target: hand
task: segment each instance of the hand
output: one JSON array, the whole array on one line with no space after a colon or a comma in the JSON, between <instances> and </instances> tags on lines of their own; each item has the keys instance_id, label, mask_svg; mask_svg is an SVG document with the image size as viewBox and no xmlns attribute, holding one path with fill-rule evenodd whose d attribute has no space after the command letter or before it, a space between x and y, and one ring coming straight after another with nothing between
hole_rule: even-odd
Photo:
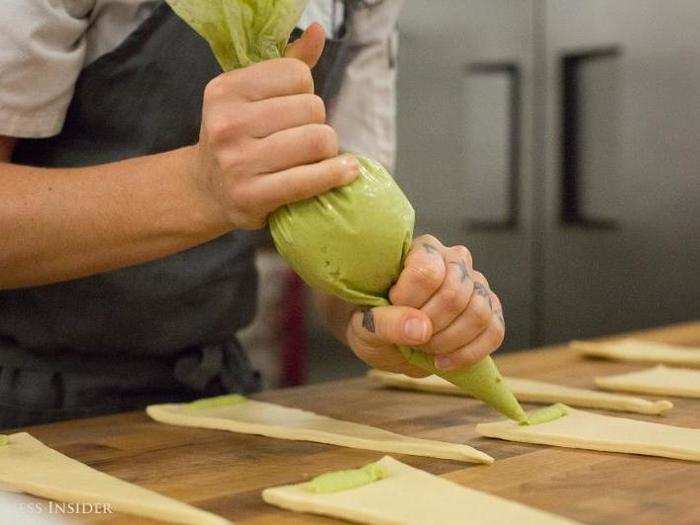
<instances>
[{"instance_id":1,"label":"hand","mask_svg":"<svg viewBox=\"0 0 700 525\"><path fill-rule=\"evenodd\" d=\"M433 356L436 368L447 371L461 369L477 362L498 348L504 339L505 327L501 302L491 290L484 275L473 269L471 253L463 246L445 247L439 240L431 236L423 236L414 240L403 270L389 294L392 306L380 307L355 312L348 326L346 335L348 343L358 356L373 367L417 377L428 375L425 371L408 364L398 350L397 345L411 346Z\"/></svg>"},{"instance_id":2,"label":"hand","mask_svg":"<svg viewBox=\"0 0 700 525\"><path fill-rule=\"evenodd\" d=\"M202 122L199 142L195 147L195 161L192 171L199 189L217 211L222 221L231 228L256 229L263 226L269 213L284 204L312 197L352 181L358 175L358 165L354 158L346 155L338 156L338 141L335 131L325 123L326 114L323 100L314 94L314 87L310 68L317 62L323 48L325 37L322 27L315 23L288 49L285 58L267 61L220 75L209 82L204 91Z\"/></svg>"}]
</instances>

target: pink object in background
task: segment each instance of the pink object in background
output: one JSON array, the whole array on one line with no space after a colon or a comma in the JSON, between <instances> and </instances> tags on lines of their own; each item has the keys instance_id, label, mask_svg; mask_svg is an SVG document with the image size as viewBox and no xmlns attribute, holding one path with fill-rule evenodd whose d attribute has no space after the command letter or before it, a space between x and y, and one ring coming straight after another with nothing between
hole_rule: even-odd
<instances>
[{"instance_id":1,"label":"pink object in background","mask_svg":"<svg viewBox=\"0 0 700 525\"><path fill-rule=\"evenodd\" d=\"M282 294L280 318L282 332L281 345L281 369L279 378L280 386L284 387L300 385L305 383L307 379L308 353L308 340L305 325L305 285L293 270L288 269L284 279L284 288Z\"/></svg>"}]
</instances>

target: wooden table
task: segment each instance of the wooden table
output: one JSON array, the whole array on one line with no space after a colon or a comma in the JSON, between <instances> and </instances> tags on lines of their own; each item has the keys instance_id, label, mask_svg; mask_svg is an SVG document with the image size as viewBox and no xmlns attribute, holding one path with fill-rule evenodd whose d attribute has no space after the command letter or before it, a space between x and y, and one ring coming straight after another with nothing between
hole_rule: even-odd
<instances>
[{"instance_id":1,"label":"wooden table","mask_svg":"<svg viewBox=\"0 0 700 525\"><path fill-rule=\"evenodd\" d=\"M700 464L686 461L520 444L475 436L475 423L498 418L486 405L470 399L384 389L362 378L263 393L256 398L316 411L326 415L373 425L407 435L458 442L466 442L498 459L492 466L470 465L452 461L396 455L402 461L464 485L591 524L700 524ZM25 429L50 446L97 469L221 515L241 524L300 523L330 524L335 520L286 512L265 504L259 495L265 487L301 481L328 470L357 467L383 456L378 453L313 443L288 441L217 431L170 426L153 422L142 412L138 412L34 427ZM593 376L625 372L645 367L583 358L573 351L559 346L498 357L502 373L593 388ZM635 418L700 429L700 400L673 399L675 406L665 417L630 415ZM700 321L639 333L648 339L683 344L700 344ZM97 516L89 521L123 524L156 522L115 515L109 518Z\"/></svg>"}]
</instances>

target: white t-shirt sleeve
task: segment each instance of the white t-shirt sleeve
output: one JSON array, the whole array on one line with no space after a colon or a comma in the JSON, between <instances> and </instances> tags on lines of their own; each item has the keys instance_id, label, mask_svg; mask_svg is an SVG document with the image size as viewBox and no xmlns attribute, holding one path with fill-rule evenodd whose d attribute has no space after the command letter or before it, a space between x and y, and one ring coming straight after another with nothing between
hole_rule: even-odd
<instances>
[{"instance_id":1,"label":"white t-shirt sleeve","mask_svg":"<svg viewBox=\"0 0 700 525\"><path fill-rule=\"evenodd\" d=\"M338 132L341 148L347 151L362 153L379 162L391 171L394 167L396 151L396 56L397 49L396 24L404 0L385 0L375 6L355 11L351 33L350 61L345 72L344 80L338 95L328 106L329 121Z\"/></svg>"},{"instance_id":2,"label":"white t-shirt sleeve","mask_svg":"<svg viewBox=\"0 0 700 525\"><path fill-rule=\"evenodd\" d=\"M86 48L85 35L89 22L89 14L96 0L1 0L0 5L0 135L24 138L48 137L59 133L64 123L66 112L72 98L76 80L84 64Z\"/></svg>"}]
</instances>

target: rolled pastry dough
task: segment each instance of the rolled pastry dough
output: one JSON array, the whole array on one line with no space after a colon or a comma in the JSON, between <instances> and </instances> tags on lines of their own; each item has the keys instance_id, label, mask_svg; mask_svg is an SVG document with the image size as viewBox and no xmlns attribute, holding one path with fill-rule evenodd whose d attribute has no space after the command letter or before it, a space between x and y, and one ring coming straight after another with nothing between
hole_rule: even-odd
<instances>
[{"instance_id":1,"label":"rolled pastry dough","mask_svg":"<svg viewBox=\"0 0 700 525\"><path fill-rule=\"evenodd\" d=\"M631 412L643 414L659 414L668 410L673 407L672 403L664 400L652 401L630 396L605 393L591 390L564 386L533 380L510 377L504 377L518 401L549 404L559 402L574 406L599 409ZM423 378L412 378L404 375L376 370L371 370L368 375L386 385L398 388L453 395L468 395L450 383L437 376L431 376Z\"/></svg>"},{"instance_id":2,"label":"rolled pastry dough","mask_svg":"<svg viewBox=\"0 0 700 525\"><path fill-rule=\"evenodd\" d=\"M262 496L267 503L296 512L305 512L335 517L359 523L402 525L460 525L477 522L481 525L500 525L510 523L521 525L573 525L573 521L495 496L467 488L442 478L412 467L387 456L377 462L388 476L383 479L345 491L318 494L305 490L306 483L269 488L263 491Z\"/></svg>"},{"instance_id":3,"label":"rolled pastry dough","mask_svg":"<svg viewBox=\"0 0 700 525\"><path fill-rule=\"evenodd\" d=\"M510 421L477 424L476 430L479 435L513 441L603 451L630 453L665 457L695 461L700 461L700 429L685 428L602 415L569 408L567 415L555 420L545 423L528 426L522 426Z\"/></svg>"},{"instance_id":4,"label":"rolled pastry dough","mask_svg":"<svg viewBox=\"0 0 700 525\"><path fill-rule=\"evenodd\" d=\"M27 433L10 434L8 444L0 448L0 484L6 488L61 502L104 504L109 504L116 511L179 524L208 525L224 525L232 523L223 518L108 475L70 458L48 447Z\"/></svg>"},{"instance_id":5,"label":"rolled pastry dough","mask_svg":"<svg viewBox=\"0 0 700 525\"><path fill-rule=\"evenodd\" d=\"M573 348L581 351L586 355L600 357L620 361L662 364L670 364L679 366L700 367L700 348L685 347L634 339L623 339L621 340L601 343L582 341L572 341L569 345Z\"/></svg>"},{"instance_id":6,"label":"rolled pastry dough","mask_svg":"<svg viewBox=\"0 0 700 525\"><path fill-rule=\"evenodd\" d=\"M493 463L493 458L467 445L408 437L371 426L339 420L302 410L249 399L245 402L229 405L200 408L196 410L188 409L188 404L172 404L152 405L147 408L148 415L160 422L177 425L224 430L247 434L255 434L281 439L310 441L383 452L404 454L480 463Z\"/></svg>"},{"instance_id":7,"label":"rolled pastry dough","mask_svg":"<svg viewBox=\"0 0 700 525\"><path fill-rule=\"evenodd\" d=\"M682 397L700 398L700 370L696 370L676 368L670 368L661 365L641 371L624 374L601 377L595 377L595 383L603 389L661 395L668 395Z\"/></svg>"}]
</instances>

